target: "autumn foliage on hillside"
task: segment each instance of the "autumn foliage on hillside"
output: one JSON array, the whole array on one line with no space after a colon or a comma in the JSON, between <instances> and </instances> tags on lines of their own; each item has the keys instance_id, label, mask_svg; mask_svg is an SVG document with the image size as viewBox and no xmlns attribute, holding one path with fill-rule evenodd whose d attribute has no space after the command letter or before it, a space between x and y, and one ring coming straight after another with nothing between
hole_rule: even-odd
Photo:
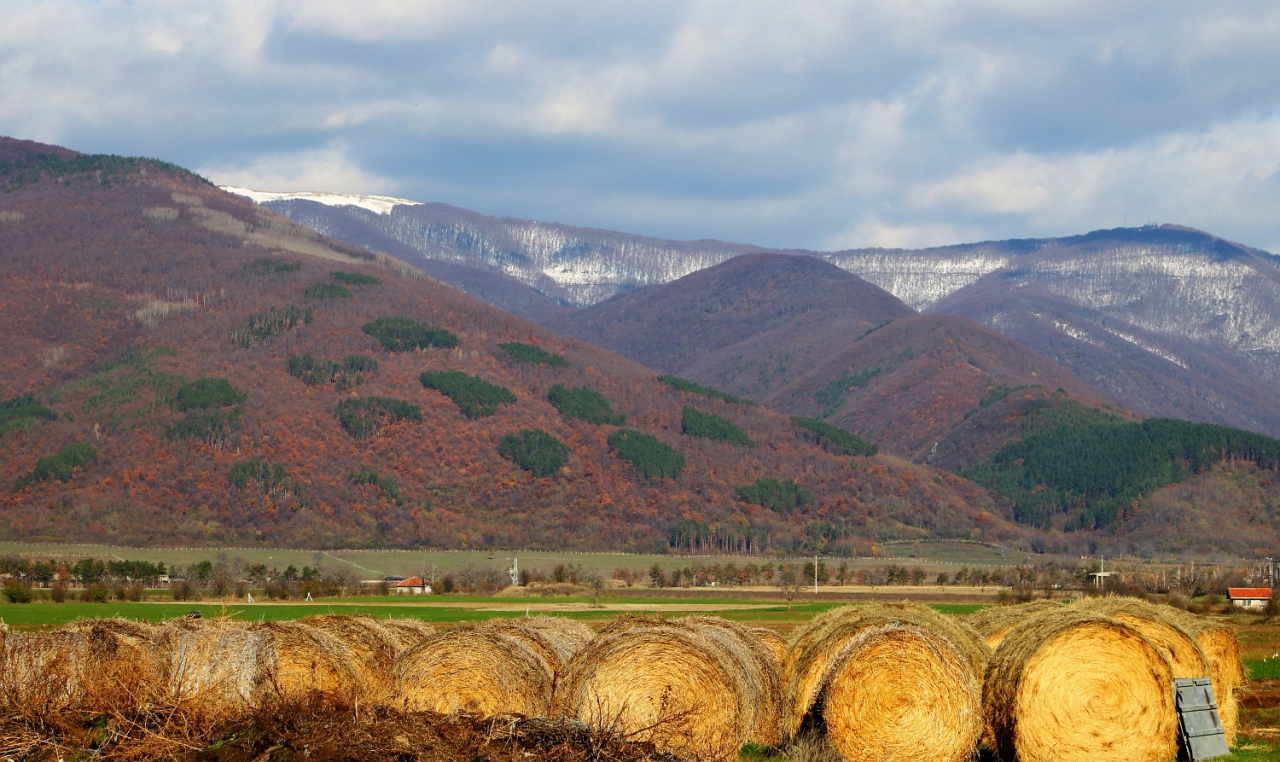
<instances>
[{"instance_id":1,"label":"autumn foliage on hillside","mask_svg":"<svg viewBox=\"0 0 1280 762\"><path fill-rule=\"evenodd\" d=\"M887 456L852 456L822 448L784 415L679 391L628 360L507 314L384 257L330 241L184 173L138 162L102 182L92 173L51 173L0 196L0 324L6 325L6 352L0 354L0 401L26 395L57 416L37 415L0 433L0 537L145 543L247 543L314 547L387 546L573 548L659 551L669 548L676 525L695 527L701 547L748 552L813 550L856 552L881 539L940 536L991 540L1018 534L984 490L959 477ZM682 453L687 465L676 478L646 478L608 446L617 424L561 415L549 397L556 386L599 392L626 427L655 437ZM514 400L473 419L422 374L462 373L509 391ZM501 450L507 436L536 429L566 445L563 466L528 470ZM738 489L765 479L791 480L811 496L806 504L783 512L741 500ZM684 434L681 413L690 404L741 429L756 447ZM457 339L386 346L370 323L403 317ZM44 459L81 442L92 447L97 457L74 466L69 477L18 482ZM334 270L364 275L345 298L317 298L313 284L330 282ZM535 345L568 364L528 362L501 344ZM208 406L183 409L182 390L217 397ZM377 360L349 370L350 357Z\"/></svg>"}]
</instances>

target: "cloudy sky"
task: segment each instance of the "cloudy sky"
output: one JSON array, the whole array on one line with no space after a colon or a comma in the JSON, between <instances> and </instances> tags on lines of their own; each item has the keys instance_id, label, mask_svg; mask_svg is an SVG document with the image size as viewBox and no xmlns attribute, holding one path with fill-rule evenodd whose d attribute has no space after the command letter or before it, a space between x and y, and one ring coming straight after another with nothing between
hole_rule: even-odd
<instances>
[{"instance_id":1,"label":"cloudy sky","mask_svg":"<svg viewBox=\"0 0 1280 762\"><path fill-rule=\"evenodd\" d=\"M785 247L917 246L996 238L1062 235L1151 221L1189 225L1280 252L1280 4L1272 2L1026 2L750 2L610 2L310 0L34 2L7 0L0 35L0 134L62 144L82 151L154 156L189 166L217 182L270 190L317 190L395 195L500 214L676 238L716 238Z\"/></svg>"}]
</instances>

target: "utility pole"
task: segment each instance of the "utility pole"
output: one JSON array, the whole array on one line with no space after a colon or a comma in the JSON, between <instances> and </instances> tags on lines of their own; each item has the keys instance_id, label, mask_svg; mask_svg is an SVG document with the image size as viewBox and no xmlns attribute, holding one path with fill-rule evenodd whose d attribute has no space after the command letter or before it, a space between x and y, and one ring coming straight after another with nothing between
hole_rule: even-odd
<instances>
[{"instance_id":1,"label":"utility pole","mask_svg":"<svg viewBox=\"0 0 1280 762\"><path fill-rule=\"evenodd\" d=\"M815 555L814 560L814 592L816 597L818 594L818 557L819 556Z\"/></svg>"},{"instance_id":2,"label":"utility pole","mask_svg":"<svg viewBox=\"0 0 1280 762\"><path fill-rule=\"evenodd\" d=\"M512 560L512 564L509 570L510 581L512 586L516 587L520 586L520 582L518 566L518 558L513 557L508 560Z\"/></svg>"}]
</instances>

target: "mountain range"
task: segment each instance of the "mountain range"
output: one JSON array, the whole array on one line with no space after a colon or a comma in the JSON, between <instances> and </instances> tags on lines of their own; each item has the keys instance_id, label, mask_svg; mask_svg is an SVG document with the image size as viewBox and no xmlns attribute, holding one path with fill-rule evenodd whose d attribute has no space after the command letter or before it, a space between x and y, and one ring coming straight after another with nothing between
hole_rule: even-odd
<instances>
[{"instance_id":1,"label":"mountain range","mask_svg":"<svg viewBox=\"0 0 1280 762\"><path fill-rule=\"evenodd\" d=\"M792 253L823 259L885 290L916 311L962 316L1009 336L1074 373L1104 395L1141 414L1212 422L1280 436L1280 411L1271 402L1280 390L1280 259L1264 251L1175 225L1103 230L1072 237L994 241L917 250L868 249L827 252L775 250L716 241L677 242L542 222L490 217L438 204L405 203L375 210L343 203L342 196L273 198L258 196L267 206L314 230L418 264L451 262L454 272L436 271L442 278L500 307L555 326L577 321L556 306L587 307L640 287L671 282L743 254ZM739 375L728 369L724 382L706 377L714 385L739 383Z\"/></svg>"}]
</instances>

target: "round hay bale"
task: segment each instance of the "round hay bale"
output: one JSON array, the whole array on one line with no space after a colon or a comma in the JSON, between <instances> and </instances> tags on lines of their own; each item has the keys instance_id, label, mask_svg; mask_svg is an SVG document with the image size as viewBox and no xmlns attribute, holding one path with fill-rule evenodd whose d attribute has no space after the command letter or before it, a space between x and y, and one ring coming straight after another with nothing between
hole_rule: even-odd
<instances>
[{"instance_id":1,"label":"round hay bale","mask_svg":"<svg viewBox=\"0 0 1280 762\"><path fill-rule=\"evenodd\" d=\"M398 659L392 675L392 702L403 711L430 711L447 714L463 712L484 715L511 713L529 716L545 716L551 707L554 673L543 652L551 647L543 642L541 648L530 644L533 638L520 636L492 626L472 625L430 636Z\"/></svg>"},{"instance_id":2,"label":"round hay bale","mask_svg":"<svg viewBox=\"0 0 1280 762\"><path fill-rule=\"evenodd\" d=\"M981 635L989 648L993 650L999 647L1009 630L1024 621L1030 616L1051 610L1059 610L1064 606L1061 602L1043 599L1016 605L991 607L964 617L962 621Z\"/></svg>"},{"instance_id":3,"label":"round hay bale","mask_svg":"<svg viewBox=\"0 0 1280 762\"><path fill-rule=\"evenodd\" d=\"M252 710L259 673L258 662L266 637L262 632L251 632L247 623L227 618L192 620L183 618L164 623L158 630L156 638L156 657L159 662L155 700L195 724L211 723L239 716Z\"/></svg>"},{"instance_id":4,"label":"round hay bale","mask_svg":"<svg viewBox=\"0 0 1280 762\"><path fill-rule=\"evenodd\" d=\"M395 638L401 652L407 651L417 645L423 640L436 632L434 628L417 619L406 617L400 617L380 620L390 635Z\"/></svg>"},{"instance_id":5,"label":"round hay bale","mask_svg":"<svg viewBox=\"0 0 1280 762\"><path fill-rule=\"evenodd\" d=\"M594 637L594 632L584 624L565 617L540 616L535 617L499 618L488 620L484 626L493 627L512 636L524 639L530 647L534 648L547 663L553 674L558 674L571 658Z\"/></svg>"},{"instance_id":6,"label":"round hay bale","mask_svg":"<svg viewBox=\"0 0 1280 762\"><path fill-rule=\"evenodd\" d=\"M718 642L733 655L746 682L746 693L743 697L743 709L752 716L752 729L748 741L767 746L775 746L780 742L782 709L781 671L773 650L747 626L717 617L687 616L675 621L679 624L695 629Z\"/></svg>"},{"instance_id":7,"label":"round hay bale","mask_svg":"<svg viewBox=\"0 0 1280 762\"><path fill-rule=\"evenodd\" d=\"M94 711L124 711L148 707L153 700L151 694L157 682L154 654L156 628L148 623L114 617L74 621L61 629L64 634L81 642L73 649L78 651L80 701L84 707Z\"/></svg>"},{"instance_id":8,"label":"round hay bale","mask_svg":"<svg viewBox=\"0 0 1280 762\"><path fill-rule=\"evenodd\" d=\"M787 640L775 631L763 627L751 628L752 634L772 652L776 665L780 672L784 664L788 646Z\"/></svg>"},{"instance_id":9,"label":"round hay bale","mask_svg":"<svg viewBox=\"0 0 1280 762\"><path fill-rule=\"evenodd\" d=\"M370 690L362 678L355 654L336 637L296 621L282 622L260 622L249 625L247 632L261 636L257 641L256 670L254 681L255 702L289 702L308 701L320 696L328 702L345 705L366 696Z\"/></svg>"},{"instance_id":10,"label":"round hay bale","mask_svg":"<svg viewBox=\"0 0 1280 762\"><path fill-rule=\"evenodd\" d=\"M783 681L787 689L783 728L785 737L795 739L817 705L824 678L829 672L834 660L849 641L863 631L887 626L910 627L935 633L948 641L974 679L980 682L985 670L990 651L977 633L965 625L942 615L923 605L905 602L898 604L882 604L847 606L833 609L814 619L793 637L783 672Z\"/></svg>"},{"instance_id":11,"label":"round hay bale","mask_svg":"<svg viewBox=\"0 0 1280 762\"><path fill-rule=\"evenodd\" d=\"M741 661L708 632L711 628L696 628L655 618L627 617L627 621L607 627L568 664L556 693L556 712L578 719L592 728L625 735L630 740L652 742L657 749L682 757L717 760L734 758L755 729Z\"/></svg>"},{"instance_id":12,"label":"round hay bale","mask_svg":"<svg viewBox=\"0 0 1280 762\"><path fill-rule=\"evenodd\" d=\"M822 680L821 716L831 743L847 762L895 762L911 760L961 761L972 757L984 728L981 700L981 680L947 638L924 627L887 624L865 629L846 639Z\"/></svg>"},{"instance_id":13,"label":"round hay bale","mask_svg":"<svg viewBox=\"0 0 1280 762\"><path fill-rule=\"evenodd\" d=\"M1069 605L1070 610L1095 614L1112 618L1134 627L1156 646L1171 665L1174 678L1194 678L1209 677L1211 673L1208 661L1203 651L1193 638L1174 623L1161 607L1136 598L1113 596L1096 598L1083 598Z\"/></svg>"},{"instance_id":14,"label":"round hay bale","mask_svg":"<svg viewBox=\"0 0 1280 762\"><path fill-rule=\"evenodd\" d=\"M80 706L83 695L83 674L85 663L84 639L76 634L59 631L45 632L9 632L0 644L0 705L7 711L27 717L43 718L55 713Z\"/></svg>"},{"instance_id":15,"label":"round hay bale","mask_svg":"<svg viewBox=\"0 0 1280 762\"><path fill-rule=\"evenodd\" d=\"M1163 605L1160 610L1172 622L1193 638L1200 647L1209 663L1215 696L1218 704L1220 719L1228 744L1233 746L1239 729L1239 701L1237 693L1244 684L1246 677L1237 639L1231 622L1196 615Z\"/></svg>"},{"instance_id":16,"label":"round hay bale","mask_svg":"<svg viewBox=\"0 0 1280 762\"><path fill-rule=\"evenodd\" d=\"M357 659L352 666L360 670L362 683L370 692L369 699L374 700L380 698L379 694L387 689L391 671L395 661L401 650L398 638L390 632L379 620L363 615L347 615L330 614L303 618L300 623L331 635L345 645Z\"/></svg>"},{"instance_id":17,"label":"round hay bale","mask_svg":"<svg viewBox=\"0 0 1280 762\"><path fill-rule=\"evenodd\" d=\"M1038 615L1012 630L993 656L984 681L983 704L1001 760L1024 762L1171 762L1177 754L1177 721L1172 689L1173 669L1154 644L1134 627L1107 617L1068 609L1059 613Z\"/></svg>"}]
</instances>

